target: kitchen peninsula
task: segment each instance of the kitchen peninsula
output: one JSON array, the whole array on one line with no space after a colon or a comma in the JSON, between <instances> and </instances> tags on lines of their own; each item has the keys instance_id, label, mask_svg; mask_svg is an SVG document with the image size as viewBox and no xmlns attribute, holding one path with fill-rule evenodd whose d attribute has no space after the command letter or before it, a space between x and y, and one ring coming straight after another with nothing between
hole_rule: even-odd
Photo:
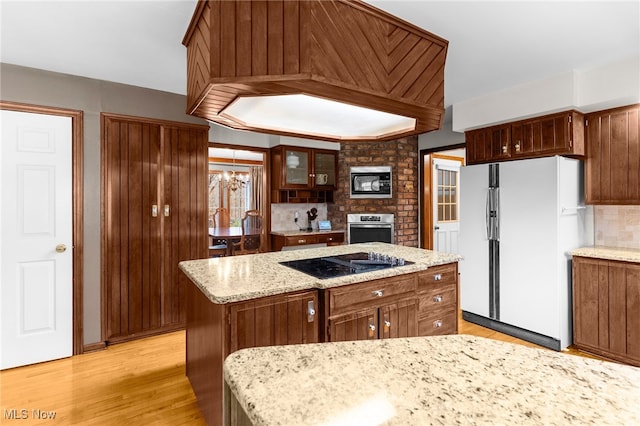
<instances>
[{"instance_id":1,"label":"kitchen peninsula","mask_svg":"<svg viewBox=\"0 0 640 426\"><path fill-rule=\"evenodd\" d=\"M240 349L251 347L350 340L357 340L449 334L457 333L458 287L457 262L462 258L457 255L382 243L365 243L310 249L180 262L180 269L194 282L186 290L187 307L186 362L187 373L208 425L222 424L223 392L223 362L228 355ZM366 255L371 252L406 260L404 265L324 279L317 278L280 263L315 258Z\"/></svg>"},{"instance_id":2,"label":"kitchen peninsula","mask_svg":"<svg viewBox=\"0 0 640 426\"><path fill-rule=\"evenodd\" d=\"M548 425L553 424L640 425L640 369L633 367L468 335L448 335L376 341L341 342L318 345L297 345L246 349L230 355L225 362L225 396L230 402L229 425L343 425L362 424L409 425L462 424L487 425Z\"/></svg>"}]
</instances>

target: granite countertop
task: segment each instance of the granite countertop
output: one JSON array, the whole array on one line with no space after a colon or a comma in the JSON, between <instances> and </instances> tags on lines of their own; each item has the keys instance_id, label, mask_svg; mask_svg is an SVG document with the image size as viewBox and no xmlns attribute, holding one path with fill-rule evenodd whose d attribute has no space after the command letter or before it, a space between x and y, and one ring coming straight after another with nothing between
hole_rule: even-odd
<instances>
[{"instance_id":1,"label":"granite countertop","mask_svg":"<svg viewBox=\"0 0 640 426\"><path fill-rule=\"evenodd\" d=\"M629 262L640 263L640 250L638 249L602 246L587 246L589 247L584 247L571 251L571 256L578 256L587 257L610 260L626 261Z\"/></svg>"},{"instance_id":2,"label":"granite countertop","mask_svg":"<svg viewBox=\"0 0 640 426\"><path fill-rule=\"evenodd\" d=\"M274 235L284 236L287 237L291 236L314 235L319 235L331 233L343 233L347 231L344 229L333 229L329 231L315 231L299 230L277 231L272 231L271 234Z\"/></svg>"},{"instance_id":3,"label":"granite countertop","mask_svg":"<svg viewBox=\"0 0 640 426\"><path fill-rule=\"evenodd\" d=\"M324 289L425 270L431 266L454 262L463 259L460 255L436 252L422 249L375 242L307 249L205 259L180 262L179 267L201 290L213 303L222 304L253 299L261 297L315 288ZM415 262L414 264L328 279L320 279L279 264L284 261L369 251L378 252Z\"/></svg>"},{"instance_id":4,"label":"granite countertop","mask_svg":"<svg viewBox=\"0 0 640 426\"><path fill-rule=\"evenodd\" d=\"M283 425L372 424L399 425L460 424L493 425L498 424L561 425L570 424L623 425L640 424L640 368L591 359L467 335L444 336L266 347L239 350L225 360L224 373L226 383L254 425Z\"/></svg>"}]
</instances>

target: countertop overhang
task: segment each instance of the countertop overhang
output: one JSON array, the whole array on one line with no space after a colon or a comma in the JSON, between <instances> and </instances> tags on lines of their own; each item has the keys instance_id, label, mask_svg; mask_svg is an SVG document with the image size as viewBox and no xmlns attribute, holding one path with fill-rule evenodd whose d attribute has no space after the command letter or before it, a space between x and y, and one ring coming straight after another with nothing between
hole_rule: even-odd
<instances>
[{"instance_id":1,"label":"countertop overhang","mask_svg":"<svg viewBox=\"0 0 640 426\"><path fill-rule=\"evenodd\" d=\"M287 251L205 259L179 262L179 267L212 303L224 304L291 292L312 289L324 289L427 270L431 266L455 262L463 259L460 255L376 242ZM328 279L319 279L279 264L278 262L335 255L370 251L382 253L412 261L414 264Z\"/></svg>"},{"instance_id":2,"label":"countertop overhang","mask_svg":"<svg viewBox=\"0 0 640 426\"><path fill-rule=\"evenodd\" d=\"M489 425L524 424L538 425L563 424L631 425L640 423L640 369L633 367L467 335L442 336L265 347L239 350L226 359L224 369L225 382L254 425L382 424L389 425L465 424Z\"/></svg>"},{"instance_id":3,"label":"countertop overhang","mask_svg":"<svg viewBox=\"0 0 640 426\"><path fill-rule=\"evenodd\" d=\"M575 256L595 258L609 260L623 261L635 263L640 263L640 249L635 249L618 247L602 246L588 246L580 248L571 251L571 255Z\"/></svg>"}]
</instances>

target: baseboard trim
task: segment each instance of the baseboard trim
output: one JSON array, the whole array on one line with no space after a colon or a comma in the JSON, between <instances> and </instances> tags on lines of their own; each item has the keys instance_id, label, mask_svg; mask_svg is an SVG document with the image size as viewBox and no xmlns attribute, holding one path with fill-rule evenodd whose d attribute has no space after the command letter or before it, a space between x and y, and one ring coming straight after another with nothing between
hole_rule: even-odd
<instances>
[{"instance_id":1,"label":"baseboard trim","mask_svg":"<svg viewBox=\"0 0 640 426\"><path fill-rule=\"evenodd\" d=\"M495 330L500 332L556 351L561 351L561 344L560 340L524 329L489 318L462 310L462 318L465 320L481 326Z\"/></svg>"},{"instance_id":2,"label":"baseboard trim","mask_svg":"<svg viewBox=\"0 0 640 426\"><path fill-rule=\"evenodd\" d=\"M107 348L106 342L102 341L101 342L91 343L92 344L83 345L83 351L82 353L94 352L103 350Z\"/></svg>"}]
</instances>

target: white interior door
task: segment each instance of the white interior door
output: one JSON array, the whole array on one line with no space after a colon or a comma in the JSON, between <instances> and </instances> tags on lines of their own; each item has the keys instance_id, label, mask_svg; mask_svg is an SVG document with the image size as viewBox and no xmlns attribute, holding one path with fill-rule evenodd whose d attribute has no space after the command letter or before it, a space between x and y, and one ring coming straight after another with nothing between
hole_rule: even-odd
<instances>
[{"instance_id":1,"label":"white interior door","mask_svg":"<svg viewBox=\"0 0 640 426\"><path fill-rule=\"evenodd\" d=\"M72 313L73 300L72 271L72 118L2 110L0 123L2 138L0 149L0 241L1 300L0 304L1 332L0 368L4 369L66 357L72 355L73 340Z\"/></svg>"},{"instance_id":2,"label":"white interior door","mask_svg":"<svg viewBox=\"0 0 640 426\"><path fill-rule=\"evenodd\" d=\"M433 246L435 251L451 253L459 253L459 175L461 163L459 161L437 158L433 158L433 165L432 190L433 198L433 222L434 226L433 235Z\"/></svg>"}]
</instances>

